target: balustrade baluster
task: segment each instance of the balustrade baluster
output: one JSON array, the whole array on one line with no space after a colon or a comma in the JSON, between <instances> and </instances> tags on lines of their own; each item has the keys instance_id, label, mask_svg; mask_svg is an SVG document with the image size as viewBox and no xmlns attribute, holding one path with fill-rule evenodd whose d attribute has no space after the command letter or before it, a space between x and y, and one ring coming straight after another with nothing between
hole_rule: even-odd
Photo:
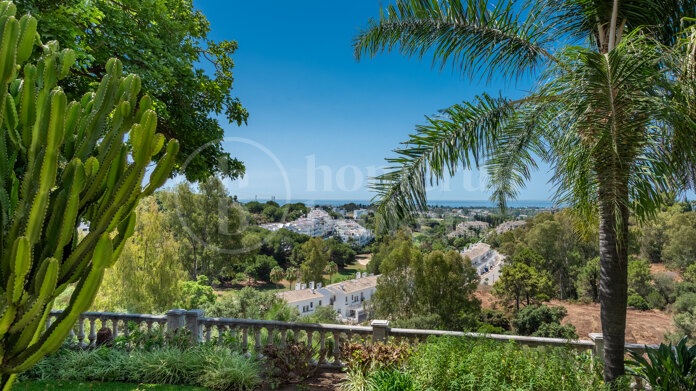
<instances>
[{"instance_id":1,"label":"balustrade baluster","mask_svg":"<svg viewBox=\"0 0 696 391\"><path fill-rule=\"evenodd\" d=\"M225 326L221 325L217 325L218 337L218 341L219 345L223 345L224 343L226 329L227 330L229 329Z\"/></svg>"},{"instance_id":2,"label":"balustrade baluster","mask_svg":"<svg viewBox=\"0 0 696 391\"><path fill-rule=\"evenodd\" d=\"M147 320L146 322L147 326L147 330L148 334L152 332L153 322L152 320Z\"/></svg>"},{"instance_id":3,"label":"balustrade baluster","mask_svg":"<svg viewBox=\"0 0 696 391\"><path fill-rule=\"evenodd\" d=\"M258 326L254 328L254 337L255 343L254 347L255 349L255 353L258 354L260 353L262 349L261 338L261 328L262 327Z\"/></svg>"},{"instance_id":4,"label":"balustrade baluster","mask_svg":"<svg viewBox=\"0 0 696 391\"><path fill-rule=\"evenodd\" d=\"M129 338L130 332L129 322L126 320L123 321L124 325L124 335ZM135 326L139 327L139 324L138 324Z\"/></svg>"},{"instance_id":5,"label":"balustrade baluster","mask_svg":"<svg viewBox=\"0 0 696 391\"><path fill-rule=\"evenodd\" d=\"M242 329L241 327L242 333L242 349L244 353L247 353L248 351L248 328L244 327Z\"/></svg>"},{"instance_id":6,"label":"balustrade baluster","mask_svg":"<svg viewBox=\"0 0 696 391\"><path fill-rule=\"evenodd\" d=\"M340 349L341 333L337 332L333 332L334 339L333 354L334 359L333 364L336 365L340 365Z\"/></svg>"},{"instance_id":7,"label":"balustrade baluster","mask_svg":"<svg viewBox=\"0 0 696 391\"><path fill-rule=\"evenodd\" d=\"M309 348L313 348L313 339L314 331L312 330L310 330L306 332L307 336L307 345Z\"/></svg>"},{"instance_id":8,"label":"balustrade baluster","mask_svg":"<svg viewBox=\"0 0 696 391\"><path fill-rule=\"evenodd\" d=\"M274 345L274 340L275 328L272 328L268 327L267 330L267 340L266 345Z\"/></svg>"},{"instance_id":9,"label":"balustrade baluster","mask_svg":"<svg viewBox=\"0 0 696 391\"><path fill-rule=\"evenodd\" d=\"M210 342L211 338L211 333L212 325L205 325L205 342Z\"/></svg>"},{"instance_id":10,"label":"balustrade baluster","mask_svg":"<svg viewBox=\"0 0 696 391\"><path fill-rule=\"evenodd\" d=\"M77 332L78 345L83 348L83 342L85 338L85 334L84 323L85 319L81 316L78 321L78 334Z\"/></svg>"},{"instance_id":11,"label":"balustrade baluster","mask_svg":"<svg viewBox=\"0 0 696 391\"><path fill-rule=\"evenodd\" d=\"M68 340L68 341L72 342L75 338L75 335L74 328L75 327L71 328L69 333Z\"/></svg>"},{"instance_id":12,"label":"balustrade baluster","mask_svg":"<svg viewBox=\"0 0 696 391\"><path fill-rule=\"evenodd\" d=\"M118 326L118 319L114 319L116 318L112 319L112 323L113 335L114 341L118 336L119 329Z\"/></svg>"},{"instance_id":13,"label":"balustrade baluster","mask_svg":"<svg viewBox=\"0 0 696 391\"><path fill-rule=\"evenodd\" d=\"M89 342L89 346L94 346L96 342L96 318L91 318L90 320L89 318L90 324L90 329L88 338Z\"/></svg>"},{"instance_id":14,"label":"balustrade baluster","mask_svg":"<svg viewBox=\"0 0 696 391\"><path fill-rule=\"evenodd\" d=\"M287 344L287 339L286 341L287 333L287 329L284 328L280 330L281 335L281 339L280 344L281 348L285 348Z\"/></svg>"},{"instance_id":15,"label":"balustrade baluster","mask_svg":"<svg viewBox=\"0 0 696 391\"><path fill-rule=\"evenodd\" d=\"M325 350L326 342L326 334L324 331L320 331L320 360L319 358L320 363L324 364L328 363L327 355Z\"/></svg>"}]
</instances>

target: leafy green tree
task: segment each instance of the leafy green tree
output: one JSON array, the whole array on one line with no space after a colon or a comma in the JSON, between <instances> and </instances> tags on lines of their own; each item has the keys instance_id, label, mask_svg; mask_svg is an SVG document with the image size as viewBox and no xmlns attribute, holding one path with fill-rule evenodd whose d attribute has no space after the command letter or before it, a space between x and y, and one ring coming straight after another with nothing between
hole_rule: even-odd
<instances>
[{"instance_id":1,"label":"leafy green tree","mask_svg":"<svg viewBox=\"0 0 696 391\"><path fill-rule=\"evenodd\" d=\"M366 267L368 273L379 274L381 273L381 263L390 255L393 250L402 246L404 242L411 243L411 238L410 233L402 230L392 235L384 236L382 240L379 241L379 243Z\"/></svg>"},{"instance_id":2,"label":"leafy green tree","mask_svg":"<svg viewBox=\"0 0 696 391\"><path fill-rule=\"evenodd\" d=\"M239 124L246 122L248 114L238 99L231 96L234 63L232 56L237 48L237 42L224 40L216 42L207 38L210 27L208 20L189 0L130 0L108 1L73 0L18 0L16 4L20 13L29 12L40 21L38 32L46 38L57 40L62 47L74 50L77 64L67 77L64 90L70 99L78 99L88 92L107 72L107 61L112 57L121 57L126 71L142 77L143 90L152 97L159 116L157 131L169 138L180 139L182 152L177 159L177 168L182 169L186 159L193 158L186 164L184 173L189 181L203 181L213 173L236 178L244 173L244 164L223 151L220 141L225 135L215 115L222 115L226 120ZM212 75L205 73L200 65L208 63L215 69Z\"/></svg>"},{"instance_id":3,"label":"leafy green tree","mask_svg":"<svg viewBox=\"0 0 696 391\"><path fill-rule=\"evenodd\" d=\"M93 306L97 310L114 312L123 311L133 313L160 313L175 307L176 302L182 300L181 284L186 280L186 273L178 256L179 244L165 227L165 217L152 196L142 200L136 209L136 223L133 236L126 242L119 261L105 273L103 284Z\"/></svg>"},{"instance_id":4,"label":"leafy green tree","mask_svg":"<svg viewBox=\"0 0 696 391\"><path fill-rule=\"evenodd\" d=\"M556 200L576 208L587 225L599 222L601 319L605 345L605 379L609 384L624 374L629 215L632 211L640 221L651 217L665 202L664 193L678 193L693 184L696 151L693 147L694 117L691 55L696 36L683 30L682 18L696 16L696 8L691 3L673 2L656 4L650 0L627 2L567 0L558 2L534 1L522 6L510 0L489 4L483 0L455 0L423 1L398 0L389 5L354 38L355 57L374 56L383 51L399 50L408 56L434 55L433 63L440 69L450 64L460 73L473 78L500 79L506 82L524 75L533 75L532 89L517 99L481 95L468 102L451 106L419 128L389 162L392 169L377 178L373 186L378 192L378 209L382 224L393 228L416 211L426 209L426 184L435 183L461 169L485 168L494 199L504 208L507 200L516 196L540 158L551 165L558 190Z\"/></svg>"},{"instance_id":5,"label":"leafy green tree","mask_svg":"<svg viewBox=\"0 0 696 391\"><path fill-rule=\"evenodd\" d=\"M169 216L169 225L177 239L181 241L181 257L191 277L195 279L201 273L215 280L230 276L236 266L253 262L261 246L260 238L244 234L243 225L246 221L244 213L228 194L220 179L212 176L200 183L197 193L187 181L178 185L173 190L163 195L163 203Z\"/></svg>"},{"instance_id":6,"label":"leafy green tree","mask_svg":"<svg viewBox=\"0 0 696 391\"><path fill-rule=\"evenodd\" d=\"M520 302L526 299L528 305L531 304L532 299L539 293L543 292L548 285L550 288L550 281L545 277L540 276L539 271L534 267L521 263L512 263L514 264L502 266L500 277L494 284L494 293L496 296L506 300L514 300L516 310L520 310Z\"/></svg>"},{"instance_id":7,"label":"leafy green tree","mask_svg":"<svg viewBox=\"0 0 696 391\"><path fill-rule=\"evenodd\" d=\"M280 208L276 206L269 205L269 206L264 207L263 212L262 210L262 215L267 221L272 222L280 222L284 215L284 211Z\"/></svg>"},{"instance_id":8,"label":"leafy green tree","mask_svg":"<svg viewBox=\"0 0 696 391\"><path fill-rule=\"evenodd\" d=\"M259 253L271 256L278 261L279 265L286 267L292 263L293 263L293 251L296 251L311 238L307 235L299 234L283 228L272 233L264 230L265 232L263 235L261 248L259 249Z\"/></svg>"},{"instance_id":9,"label":"leafy green tree","mask_svg":"<svg viewBox=\"0 0 696 391\"><path fill-rule=\"evenodd\" d=\"M694 262L686 268L685 272L683 273L683 277L685 281L690 281L688 282L696 283L696 262Z\"/></svg>"},{"instance_id":10,"label":"leafy green tree","mask_svg":"<svg viewBox=\"0 0 696 391\"><path fill-rule=\"evenodd\" d=\"M676 213L665 223L665 234L667 239L662 250L662 257L665 263L679 269L684 269L690 264L696 261L696 242L694 239L696 236L696 212L688 212L684 213Z\"/></svg>"},{"instance_id":11,"label":"leafy green tree","mask_svg":"<svg viewBox=\"0 0 696 391\"><path fill-rule=\"evenodd\" d=\"M576 286L578 293L581 298L585 298L595 302L599 302L599 280L600 276L599 257L596 257L587 262L579 272L576 282Z\"/></svg>"},{"instance_id":12,"label":"leafy green tree","mask_svg":"<svg viewBox=\"0 0 696 391\"><path fill-rule=\"evenodd\" d=\"M305 255L305 259L300 268L301 280L306 283L313 281L318 283L323 281L323 274L325 269L328 264L329 254L321 238L311 238L310 240L302 245L302 250Z\"/></svg>"},{"instance_id":13,"label":"leafy green tree","mask_svg":"<svg viewBox=\"0 0 696 391\"><path fill-rule=\"evenodd\" d=\"M468 260L462 258L460 254L454 251L446 252L434 251L424 256L408 237L401 236L382 249L390 248L389 253L383 256L380 266L381 276L378 280L377 290L371 302L377 316L393 320L398 327L427 327L441 329L473 329L479 316L480 302L472 295L479 283L478 276Z\"/></svg>"},{"instance_id":14,"label":"leafy green tree","mask_svg":"<svg viewBox=\"0 0 696 391\"><path fill-rule=\"evenodd\" d=\"M654 289L652 285L653 279L648 261L637 259L631 259L628 264L628 287L642 297L646 298Z\"/></svg>"},{"instance_id":15,"label":"leafy green tree","mask_svg":"<svg viewBox=\"0 0 696 391\"><path fill-rule=\"evenodd\" d=\"M291 266L286 269L285 274L285 279L289 282L290 286L290 290L294 289L293 288L294 282L299 280L300 276L300 271L296 268Z\"/></svg>"},{"instance_id":16,"label":"leafy green tree","mask_svg":"<svg viewBox=\"0 0 696 391\"><path fill-rule=\"evenodd\" d=\"M265 206L261 203L257 201L252 201L245 204L246 209L250 212L255 214L259 214L263 212Z\"/></svg>"},{"instance_id":17,"label":"leafy green tree","mask_svg":"<svg viewBox=\"0 0 696 391\"><path fill-rule=\"evenodd\" d=\"M276 303L281 302L273 292L260 291L251 287L246 287L232 293L228 293L213 303L211 303L204 308L207 315L217 317L255 319L265 319Z\"/></svg>"},{"instance_id":18,"label":"leafy green tree","mask_svg":"<svg viewBox=\"0 0 696 391\"><path fill-rule=\"evenodd\" d=\"M371 300L376 316L391 319L402 317L409 318L415 311L413 305L416 299L412 289L410 265L422 262L423 256L419 249L415 247L410 239L403 238L393 243L388 254L381 259L379 270L381 276L378 280L376 293Z\"/></svg>"},{"instance_id":19,"label":"leafy green tree","mask_svg":"<svg viewBox=\"0 0 696 391\"><path fill-rule=\"evenodd\" d=\"M335 262L331 261L327 265L324 271L324 273L329 275L329 283L332 283L334 274L338 273L338 266Z\"/></svg>"},{"instance_id":20,"label":"leafy green tree","mask_svg":"<svg viewBox=\"0 0 696 391\"><path fill-rule=\"evenodd\" d=\"M248 266L245 270L245 274L250 277L258 281L269 282L271 281L271 273L274 268L278 267L278 263L273 258L266 255L256 255L254 262Z\"/></svg>"},{"instance_id":21,"label":"leafy green tree","mask_svg":"<svg viewBox=\"0 0 696 391\"><path fill-rule=\"evenodd\" d=\"M286 278L285 273L285 271L279 266L275 266L271 271L269 277L270 277L270 281L274 283L278 283L284 279Z\"/></svg>"},{"instance_id":22,"label":"leafy green tree","mask_svg":"<svg viewBox=\"0 0 696 391\"><path fill-rule=\"evenodd\" d=\"M578 337L574 325L561 326L560 321L567 316L567 310L561 306L550 307L545 305L531 305L525 307L517 313L512 322L516 332L520 335L529 335L547 337L577 339Z\"/></svg>"},{"instance_id":23,"label":"leafy green tree","mask_svg":"<svg viewBox=\"0 0 696 391\"><path fill-rule=\"evenodd\" d=\"M344 243L339 239L333 237L325 240L324 242L327 248L329 255L329 261L333 262L339 266L344 267L354 263L356 258L356 253L349 244Z\"/></svg>"},{"instance_id":24,"label":"leafy green tree","mask_svg":"<svg viewBox=\"0 0 696 391\"><path fill-rule=\"evenodd\" d=\"M210 285L209 280L205 275L199 275L196 281L187 281L181 284L181 291L182 299L177 306L186 309L203 309L215 302L216 298L213 289Z\"/></svg>"},{"instance_id":25,"label":"leafy green tree","mask_svg":"<svg viewBox=\"0 0 696 391\"><path fill-rule=\"evenodd\" d=\"M445 253L437 250L425 255L422 262L416 262L411 265L413 280L413 294L416 300L416 313L437 314L441 322L441 328L472 329L475 324L472 319L477 318L480 310L480 301L473 295L479 283L479 278L469 259L463 259L457 251L449 251Z\"/></svg>"}]
</instances>

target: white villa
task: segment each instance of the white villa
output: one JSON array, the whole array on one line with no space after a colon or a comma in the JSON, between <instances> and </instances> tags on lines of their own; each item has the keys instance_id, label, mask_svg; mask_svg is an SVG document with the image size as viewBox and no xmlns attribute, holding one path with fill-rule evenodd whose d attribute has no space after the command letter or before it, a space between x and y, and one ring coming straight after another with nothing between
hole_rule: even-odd
<instances>
[{"instance_id":1,"label":"white villa","mask_svg":"<svg viewBox=\"0 0 696 391\"><path fill-rule=\"evenodd\" d=\"M366 317L364 303L372 297L376 291L377 276L357 272L355 279L332 284L322 288L321 283L315 284L311 281L308 288L305 284L295 284L295 290L280 292L276 294L289 304L298 308L301 315L311 315L319 306L332 306L342 320L352 323L357 323Z\"/></svg>"},{"instance_id":2,"label":"white villa","mask_svg":"<svg viewBox=\"0 0 696 391\"><path fill-rule=\"evenodd\" d=\"M507 221L502 223L496 227L496 232L497 234L501 234L507 232L516 228L525 226L526 222L522 220L517 220L513 221Z\"/></svg>"},{"instance_id":3,"label":"white villa","mask_svg":"<svg viewBox=\"0 0 696 391\"><path fill-rule=\"evenodd\" d=\"M336 232L344 242L348 243L352 241L358 245L363 246L369 243L374 237L372 234L371 230L364 228L354 220L346 219L341 220L336 220L334 223L334 227Z\"/></svg>"},{"instance_id":4,"label":"white villa","mask_svg":"<svg viewBox=\"0 0 696 391\"><path fill-rule=\"evenodd\" d=\"M307 216L288 223L273 223L260 225L263 228L272 231L276 231L283 228L302 234L308 235L314 237L324 237L336 233L343 241L347 243L352 241L358 245L362 246L370 242L374 237L371 231L361 226L357 221L350 219L340 219L336 220L332 219L328 213L322 209L318 208L314 208L309 211Z\"/></svg>"}]
</instances>

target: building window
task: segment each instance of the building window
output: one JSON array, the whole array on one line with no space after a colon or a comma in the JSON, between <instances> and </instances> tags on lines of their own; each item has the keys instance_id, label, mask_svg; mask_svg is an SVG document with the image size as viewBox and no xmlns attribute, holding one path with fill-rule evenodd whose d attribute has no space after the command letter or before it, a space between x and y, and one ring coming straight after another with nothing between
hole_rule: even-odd
<instances>
[{"instance_id":1,"label":"building window","mask_svg":"<svg viewBox=\"0 0 696 391\"><path fill-rule=\"evenodd\" d=\"M313 308L313 302L310 302L310 308Z\"/></svg>"},{"instance_id":2,"label":"building window","mask_svg":"<svg viewBox=\"0 0 696 391\"><path fill-rule=\"evenodd\" d=\"M322 305L322 301L320 300L319 299L318 305L321 306Z\"/></svg>"}]
</instances>

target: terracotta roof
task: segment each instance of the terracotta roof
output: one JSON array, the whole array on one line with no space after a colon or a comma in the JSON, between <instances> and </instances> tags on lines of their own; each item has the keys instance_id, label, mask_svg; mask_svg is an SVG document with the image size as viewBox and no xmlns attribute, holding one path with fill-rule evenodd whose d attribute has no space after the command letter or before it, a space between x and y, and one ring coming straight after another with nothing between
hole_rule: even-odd
<instances>
[{"instance_id":1,"label":"terracotta roof","mask_svg":"<svg viewBox=\"0 0 696 391\"><path fill-rule=\"evenodd\" d=\"M350 293L362 290L373 287L376 287L377 283L377 276L366 276L358 279L354 279L332 284L325 287L328 289L344 293Z\"/></svg>"},{"instance_id":2,"label":"terracotta roof","mask_svg":"<svg viewBox=\"0 0 696 391\"><path fill-rule=\"evenodd\" d=\"M278 296L284 300L289 303L314 299L320 299L324 297L317 289L312 290L308 288L306 289L286 291L277 293Z\"/></svg>"}]
</instances>

